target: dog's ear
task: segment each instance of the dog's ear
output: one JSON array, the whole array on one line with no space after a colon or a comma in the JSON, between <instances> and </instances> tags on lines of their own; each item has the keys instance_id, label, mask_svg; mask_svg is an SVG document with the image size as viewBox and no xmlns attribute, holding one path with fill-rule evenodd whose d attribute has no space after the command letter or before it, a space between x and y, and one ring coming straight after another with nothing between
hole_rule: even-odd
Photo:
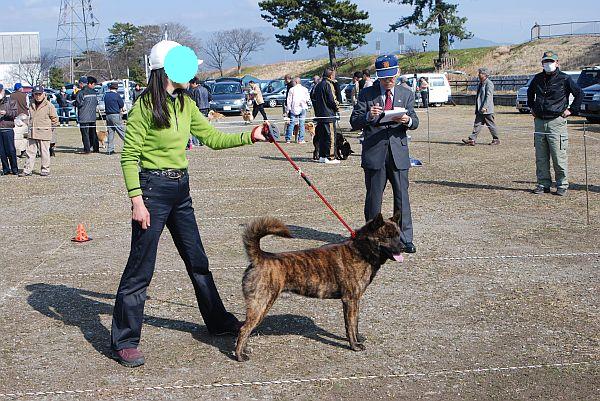
<instances>
[{"instance_id":1,"label":"dog's ear","mask_svg":"<svg viewBox=\"0 0 600 401\"><path fill-rule=\"evenodd\" d=\"M380 213L368 223L368 226L370 231L374 231L378 229L384 225L385 224L384 219L381 213Z\"/></svg>"},{"instance_id":2,"label":"dog's ear","mask_svg":"<svg viewBox=\"0 0 600 401\"><path fill-rule=\"evenodd\" d=\"M397 224L399 224L401 217L401 213L400 211L396 211L392 217L391 216L390 220Z\"/></svg>"}]
</instances>

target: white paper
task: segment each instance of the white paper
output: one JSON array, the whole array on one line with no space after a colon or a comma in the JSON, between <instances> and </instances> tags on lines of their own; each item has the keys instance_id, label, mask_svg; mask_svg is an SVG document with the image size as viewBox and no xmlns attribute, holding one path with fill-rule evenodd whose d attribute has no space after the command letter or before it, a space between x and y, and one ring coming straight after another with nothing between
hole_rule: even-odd
<instances>
[{"instance_id":1,"label":"white paper","mask_svg":"<svg viewBox=\"0 0 600 401\"><path fill-rule=\"evenodd\" d=\"M381 124L391 122L396 122L392 120L394 119L401 116L406 113L407 109L400 107L396 107L392 110L388 110L384 111L384 112L377 122L377 124Z\"/></svg>"}]
</instances>

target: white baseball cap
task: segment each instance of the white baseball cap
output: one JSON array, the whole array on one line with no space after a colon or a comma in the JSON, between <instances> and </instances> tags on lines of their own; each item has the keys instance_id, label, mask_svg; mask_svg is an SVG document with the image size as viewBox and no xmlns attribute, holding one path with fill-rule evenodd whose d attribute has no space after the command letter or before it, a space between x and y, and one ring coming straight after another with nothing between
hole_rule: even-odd
<instances>
[{"instance_id":1,"label":"white baseball cap","mask_svg":"<svg viewBox=\"0 0 600 401\"><path fill-rule=\"evenodd\" d=\"M151 50L149 60L151 70L155 70L159 69L164 68L164 62L167 55L169 51L178 46L181 45L175 41L163 40L154 45Z\"/></svg>"}]
</instances>

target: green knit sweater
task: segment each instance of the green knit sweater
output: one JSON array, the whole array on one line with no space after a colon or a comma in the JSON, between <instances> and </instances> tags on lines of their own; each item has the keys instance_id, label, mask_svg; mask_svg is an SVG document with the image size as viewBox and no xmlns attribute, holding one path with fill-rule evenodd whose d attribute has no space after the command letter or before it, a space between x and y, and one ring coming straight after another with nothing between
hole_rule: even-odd
<instances>
[{"instance_id":1,"label":"green knit sweater","mask_svg":"<svg viewBox=\"0 0 600 401\"><path fill-rule=\"evenodd\" d=\"M186 169L188 165L185 149L191 134L197 137L206 145L212 149L222 149L235 147L252 143L251 133L233 134L223 133L214 128L201 113L192 99L185 95L183 112L181 111L179 98L168 101L171 118L169 128L159 129L153 126L151 109L146 106L142 98L138 99L129 113L123 150L121 156L121 164L124 178L129 197L134 197L142 194L139 179L139 169L161 170L170 169Z\"/></svg>"}]
</instances>

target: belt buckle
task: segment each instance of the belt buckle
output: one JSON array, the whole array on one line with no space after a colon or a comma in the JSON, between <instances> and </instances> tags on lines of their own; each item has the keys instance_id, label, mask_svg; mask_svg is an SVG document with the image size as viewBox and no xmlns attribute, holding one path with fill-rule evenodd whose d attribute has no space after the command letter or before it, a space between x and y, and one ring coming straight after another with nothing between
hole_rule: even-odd
<instances>
[{"instance_id":1,"label":"belt buckle","mask_svg":"<svg viewBox=\"0 0 600 401\"><path fill-rule=\"evenodd\" d=\"M181 171L177 170L170 170L165 172L167 177L167 178L175 180L181 179L183 175Z\"/></svg>"}]
</instances>

